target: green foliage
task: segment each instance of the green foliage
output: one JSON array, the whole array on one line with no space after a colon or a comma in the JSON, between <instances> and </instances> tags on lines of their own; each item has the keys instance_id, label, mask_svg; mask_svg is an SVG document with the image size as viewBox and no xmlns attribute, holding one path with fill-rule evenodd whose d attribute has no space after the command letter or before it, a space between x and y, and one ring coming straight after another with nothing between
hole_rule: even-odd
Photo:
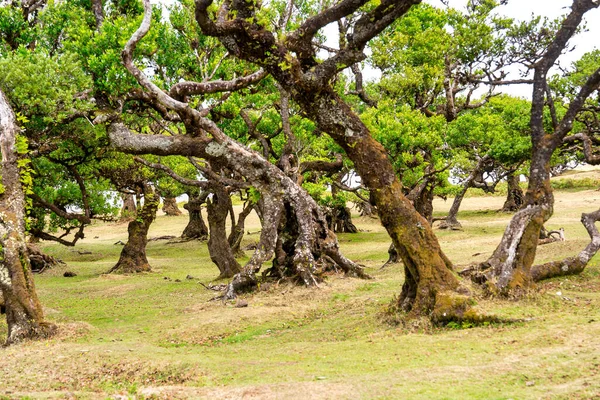
<instances>
[{"instance_id":1,"label":"green foliage","mask_svg":"<svg viewBox=\"0 0 600 400\"><path fill-rule=\"evenodd\" d=\"M60 122L75 112L89 110L93 107L90 102L76 95L91 87L91 80L82 70L76 56L70 53L65 53L60 55L50 56L40 50L32 52L21 47L17 52L9 54L0 59L0 88L9 95L12 104L20 116L19 120L27 128L41 130L49 124Z\"/></svg>"}]
</instances>

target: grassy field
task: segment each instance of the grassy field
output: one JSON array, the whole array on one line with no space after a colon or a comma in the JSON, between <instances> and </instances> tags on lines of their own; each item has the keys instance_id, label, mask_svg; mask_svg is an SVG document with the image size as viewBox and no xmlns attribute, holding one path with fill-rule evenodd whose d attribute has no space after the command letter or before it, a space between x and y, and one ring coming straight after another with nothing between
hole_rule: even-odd
<instances>
[{"instance_id":1,"label":"grassy field","mask_svg":"<svg viewBox=\"0 0 600 400\"><path fill-rule=\"evenodd\" d=\"M204 241L170 244L163 240L150 242L147 250L153 273L124 276L103 274L115 263L122 247L113 243L126 240L126 224L100 224L90 227L86 238L74 250L45 242L43 249L68 263L36 277L37 288L49 319L60 324L60 333L50 340L21 344L0 350L0 398L93 398L362 399L433 399L555 399L600 398L600 258L596 257L582 275L545 282L528 298L518 301L478 299L478 306L491 313L524 322L473 327L434 328L420 321L408 326L392 326L384 319L387 304L399 292L403 277L401 265L378 269L386 261L389 239L376 220L361 217L355 221L363 232L339 236L345 254L367 266L374 279L367 281L332 275L316 290L282 284L263 285L258 292L244 297L250 306L241 308L209 301L215 294L198 283L210 283L219 273L211 263ZM459 215L464 231L437 231L444 250L458 266L487 258L498 242L510 215L496 212L504 200L499 197L467 197ZM575 254L588 242L579 214L600 208L600 192L587 190L557 192L555 214L546 227L553 229L565 227L567 241L541 246L536 261L540 262ZM188 217L159 217L151 228L150 237L180 234ZM452 202L435 201L436 214L442 215ZM246 226L252 233L261 229L254 215ZM4 340L6 325L0 321L0 341ZM78 273L73 279L61 276L66 270ZM244 238L247 243L257 240L257 233Z\"/></svg>"}]
</instances>

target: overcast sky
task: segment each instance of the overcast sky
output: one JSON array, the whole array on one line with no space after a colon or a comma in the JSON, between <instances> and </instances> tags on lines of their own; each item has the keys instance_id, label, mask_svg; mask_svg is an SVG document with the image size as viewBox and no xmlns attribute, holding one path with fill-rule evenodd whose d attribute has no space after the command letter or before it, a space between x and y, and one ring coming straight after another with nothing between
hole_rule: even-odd
<instances>
[{"instance_id":1,"label":"overcast sky","mask_svg":"<svg viewBox=\"0 0 600 400\"><path fill-rule=\"evenodd\" d=\"M572 0L509 0L508 4L497 8L497 14L513 18L517 20L529 20L533 15L546 17L553 19L568 14ZM559 60L562 66L567 67L582 56L600 45L600 8L586 13L587 30L575 36L569 43L570 47L576 46L573 51L562 56ZM531 87L527 85L502 86L502 92L517 96L531 98ZM324 29L328 40L326 44L337 48L337 27L334 23ZM379 73L366 65L364 72L365 79L372 80L379 78ZM463 10L468 0L448 0L449 6ZM440 0L424 0L424 2L438 7L445 7ZM512 78L519 78L515 68Z\"/></svg>"},{"instance_id":2,"label":"overcast sky","mask_svg":"<svg viewBox=\"0 0 600 400\"><path fill-rule=\"evenodd\" d=\"M530 19L532 15L538 16L542 16L554 19L568 13L573 0L509 0L507 5L497 8L497 14L507 16L519 20L526 20ZM585 19L587 23L587 31L581 33L573 38L570 42L570 46L575 46L575 49L571 52L562 56L560 62L562 66L568 66L574 61L578 59L584 54L592 50L600 45L600 9L596 9L588 12ZM507 92L514 95L527 97L531 97L531 87L527 85L518 85L510 88L502 88L503 92ZM449 5L454 8L460 9L464 7L467 2L466 0L449 0ZM424 2L437 6L443 6L440 0L425 0Z\"/></svg>"}]
</instances>

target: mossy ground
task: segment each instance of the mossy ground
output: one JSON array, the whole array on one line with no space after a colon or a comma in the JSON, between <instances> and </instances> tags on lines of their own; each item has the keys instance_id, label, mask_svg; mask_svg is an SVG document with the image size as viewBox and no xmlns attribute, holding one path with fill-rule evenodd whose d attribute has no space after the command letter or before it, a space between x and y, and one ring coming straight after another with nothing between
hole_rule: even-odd
<instances>
[{"instance_id":1,"label":"mossy ground","mask_svg":"<svg viewBox=\"0 0 600 400\"><path fill-rule=\"evenodd\" d=\"M600 395L600 260L597 256L582 275L545 282L529 297L518 301L478 300L478 307L502 317L523 320L519 323L435 328L425 321L416 321L410 326L393 326L386 322L385 311L392 297L399 293L403 277L400 264L379 268L387 259L388 237L375 219L359 218L355 221L362 233L339 235L344 254L366 266L375 279L367 281L332 275L316 290L281 284L263 285L259 292L243 297L250 305L244 308L207 301L215 295L197 282L210 283L219 273L209 259L205 242L169 243L157 240L148 244L148 257L154 272L132 275L104 275L116 262L122 247L113 243L126 239L126 224L100 224L92 226L86 237L75 249L44 243L44 250L68 263L36 277L37 288L48 318L60 324L60 333L49 341L29 342L0 350L0 398L105 398L117 395L140 398L353 398L437 398L460 399L594 398ZM458 265L482 260L493 251L511 215L495 212L503 205L501 197L466 198L459 219L465 228L461 231L437 231L444 250ZM600 207L600 192L557 193L556 211L547 228L565 228L568 241L541 246L536 259L540 262L575 254L587 243L586 231L579 222L580 214ZM188 217L159 217L150 229L150 237L181 233ZM247 231L256 232L260 229L254 216L247 222ZM435 201L439 216L452 204ZM4 321L0 322L0 342L5 338L6 328ZM63 278L66 269L78 273L76 278ZM257 239L256 233L244 238L246 244Z\"/></svg>"}]
</instances>

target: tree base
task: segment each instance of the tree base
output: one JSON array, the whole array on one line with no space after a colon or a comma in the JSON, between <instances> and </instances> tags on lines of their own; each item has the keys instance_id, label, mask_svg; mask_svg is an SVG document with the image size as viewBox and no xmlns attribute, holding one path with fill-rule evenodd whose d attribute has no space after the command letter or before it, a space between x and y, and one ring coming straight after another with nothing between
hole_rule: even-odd
<instances>
[{"instance_id":1,"label":"tree base","mask_svg":"<svg viewBox=\"0 0 600 400\"><path fill-rule=\"evenodd\" d=\"M30 242L27 246L29 261L30 259L31 268L32 272L37 273L43 273L46 269L50 269L61 264L65 264L63 261L49 255L45 254L34 245Z\"/></svg>"},{"instance_id":2,"label":"tree base","mask_svg":"<svg viewBox=\"0 0 600 400\"><path fill-rule=\"evenodd\" d=\"M147 261L143 262L137 262L129 261L125 262L120 261L107 272L110 273L133 274L144 272L151 272L151 267Z\"/></svg>"},{"instance_id":3,"label":"tree base","mask_svg":"<svg viewBox=\"0 0 600 400\"><path fill-rule=\"evenodd\" d=\"M57 333L58 329L57 325L45 321L34 325L27 323L23 324L23 326L13 326L12 331L7 338L3 346L8 346L30 340L42 340L47 339L53 336Z\"/></svg>"},{"instance_id":4,"label":"tree base","mask_svg":"<svg viewBox=\"0 0 600 400\"><path fill-rule=\"evenodd\" d=\"M439 229L446 230L462 230L462 225L456 220L452 220L446 219L441 221L441 222L438 226Z\"/></svg>"}]
</instances>

